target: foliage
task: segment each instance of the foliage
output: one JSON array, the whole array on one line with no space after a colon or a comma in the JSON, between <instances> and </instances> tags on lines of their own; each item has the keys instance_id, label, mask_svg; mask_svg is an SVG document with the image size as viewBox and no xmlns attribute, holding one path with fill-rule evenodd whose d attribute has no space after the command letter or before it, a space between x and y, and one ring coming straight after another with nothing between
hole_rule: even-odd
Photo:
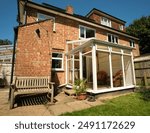
<instances>
[{"instance_id":1,"label":"foliage","mask_svg":"<svg viewBox=\"0 0 150 133\"><path fill-rule=\"evenodd\" d=\"M132 24L129 25L126 29L127 33L134 36L139 38L140 39L139 42L140 50L141 54L150 53L150 16L144 16L139 19L135 20L134 20Z\"/></svg>"},{"instance_id":2,"label":"foliage","mask_svg":"<svg viewBox=\"0 0 150 133\"><path fill-rule=\"evenodd\" d=\"M118 97L111 100L105 101L105 104L104 104L87 109L79 111L77 111L70 113L62 114L65 116L150 116L150 101L147 101L141 98L141 94L139 93L135 93L127 95Z\"/></svg>"},{"instance_id":3,"label":"foliage","mask_svg":"<svg viewBox=\"0 0 150 133\"><path fill-rule=\"evenodd\" d=\"M77 96L78 95L82 93L85 93L87 88L86 82L88 81L86 79L80 80L82 79L78 79L76 80L75 80L73 88L75 91Z\"/></svg>"},{"instance_id":4,"label":"foliage","mask_svg":"<svg viewBox=\"0 0 150 133\"><path fill-rule=\"evenodd\" d=\"M138 91L140 94L142 99L146 101L150 101L150 88L148 89L144 88L142 88Z\"/></svg>"},{"instance_id":5,"label":"foliage","mask_svg":"<svg viewBox=\"0 0 150 133\"><path fill-rule=\"evenodd\" d=\"M0 39L0 45L11 45L13 43L11 41L7 39L3 40Z\"/></svg>"}]
</instances>

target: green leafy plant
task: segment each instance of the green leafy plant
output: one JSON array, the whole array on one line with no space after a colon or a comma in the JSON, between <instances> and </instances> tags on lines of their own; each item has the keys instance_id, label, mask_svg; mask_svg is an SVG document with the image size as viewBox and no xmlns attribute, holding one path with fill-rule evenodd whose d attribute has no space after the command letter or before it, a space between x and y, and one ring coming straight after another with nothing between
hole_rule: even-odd
<instances>
[{"instance_id":1,"label":"green leafy plant","mask_svg":"<svg viewBox=\"0 0 150 133\"><path fill-rule=\"evenodd\" d=\"M78 80L75 80L73 87L73 88L75 91L76 95L78 95L82 93L85 93L87 88L87 80L85 79L80 80L82 79L76 79Z\"/></svg>"}]
</instances>

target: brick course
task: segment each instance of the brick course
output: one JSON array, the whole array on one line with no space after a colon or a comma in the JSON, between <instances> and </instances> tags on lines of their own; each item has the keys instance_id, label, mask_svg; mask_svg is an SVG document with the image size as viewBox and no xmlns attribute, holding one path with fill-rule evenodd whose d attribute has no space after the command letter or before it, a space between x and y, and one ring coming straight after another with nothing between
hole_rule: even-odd
<instances>
[{"instance_id":1,"label":"brick course","mask_svg":"<svg viewBox=\"0 0 150 133\"><path fill-rule=\"evenodd\" d=\"M50 19L49 21L32 24L18 28L18 37L16 53L16 57L15 74L17 76L50 76L51 72L51 64L50 60L51 56L51 51L52 33L52 22ZM39 29L40 33L40 37L37 35L36 30Z\"/></svg>"}]
</instances>

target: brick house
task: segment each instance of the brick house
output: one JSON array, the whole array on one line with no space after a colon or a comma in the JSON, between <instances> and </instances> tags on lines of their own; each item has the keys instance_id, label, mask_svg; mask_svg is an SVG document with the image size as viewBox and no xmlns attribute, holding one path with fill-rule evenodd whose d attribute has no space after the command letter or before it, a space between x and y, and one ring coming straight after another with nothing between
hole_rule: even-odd
<instances>
[{"instance_id":1,"label":"brick house","mask_svg":"<svg viewBox=\"0 0 150 133\"><path fill-rule=\"evenodd\" d=\"M134 88L136 84L135 77L133 59L134 57L139 56L139 51L138 38L131 36L126 33L125 26L126 22L120 19L94 8L85 16L75 14L72 6L67 6L66 10L55 7L46 3L40 4L25 0L18 0L18 21L19 25L15 31L16 37L16 58L15 63L14 76L51 76L51 80L55 82L57 86L64 84L67 85L72 85L76 79L81 79L86 78L88 83L89 92L96 93L106 92L125 89Z\"/></svg>"}]
</instances>

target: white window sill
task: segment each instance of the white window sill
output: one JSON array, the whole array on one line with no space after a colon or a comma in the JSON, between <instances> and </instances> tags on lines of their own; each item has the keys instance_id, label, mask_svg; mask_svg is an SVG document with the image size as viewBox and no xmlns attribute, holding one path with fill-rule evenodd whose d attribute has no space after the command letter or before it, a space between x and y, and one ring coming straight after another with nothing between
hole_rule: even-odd
<instances>
[{"instance_id":1,"label":"white window sill","mask_svg":"<svg viewBox=\"0 0 150 133\"><path fill-rule=\"evenodd\" d=\"M63 72L65 70L63 69L52 69L52 71Z\"/></svg>"}]
</instances>

